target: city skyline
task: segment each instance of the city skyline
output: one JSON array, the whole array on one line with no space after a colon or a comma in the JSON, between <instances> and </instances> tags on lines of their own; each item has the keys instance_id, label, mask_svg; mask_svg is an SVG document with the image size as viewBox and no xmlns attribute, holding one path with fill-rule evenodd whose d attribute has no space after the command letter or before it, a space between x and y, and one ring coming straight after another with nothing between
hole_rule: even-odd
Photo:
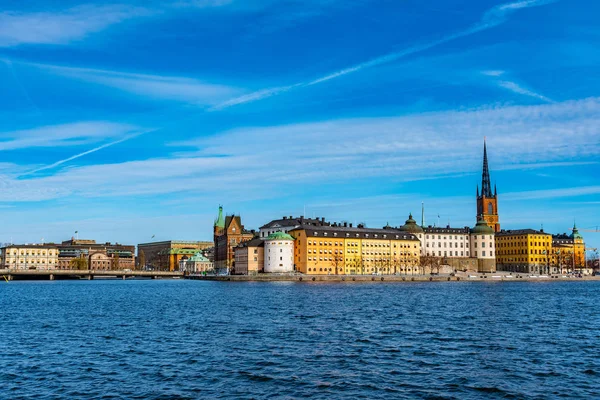
<instances>
[{"instance_id":1,"label":"city skyline","mask_svg":"<svg viewBox=\"0 0 600 400\"><path fill-rule=\"evenodd\" d=\"M600 187L597 176L600 143L597 71L600 38L593 16L600 6L583 1L459 1L433 6L410 2L403 5L358 1L295 2L255 1L181 1L168 6L158 2L84 3L70 0L51 6L35 1L25 6L11 2L0 15L0 38L0 81L5 93L0 98L0 153L0 195L3 226L1 242L63 241L78 231L81 237L132 243L171 239L208 240L218 204L242 216L248 229L283 215L326 217L330 221L366 222L367 226L402 225L409 212L419 216L424 201L427 225L438 225L472 226L476 223L475 186L480 182L482 138L487 137L492 184L497 183L502 229L541 228L553 233L569 233L574 221L580 229L595 229L599 221ZM599 233L582 232L589 247L600 247Z\"/></svg>"}]
</instances>

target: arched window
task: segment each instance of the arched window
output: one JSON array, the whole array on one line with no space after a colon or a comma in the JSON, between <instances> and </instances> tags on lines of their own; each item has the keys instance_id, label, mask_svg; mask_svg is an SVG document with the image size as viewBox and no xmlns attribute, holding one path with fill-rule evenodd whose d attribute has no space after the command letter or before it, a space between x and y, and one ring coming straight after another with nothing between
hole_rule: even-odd
<instances>
[{"instance_id":1,"label":"arched window","mask_svg":"<svg viewBox=\"0 0 600 400\"><path fill-rule=\"evenodd\" d=\"M493 209L493 205L494 204L490 203L488 205L488 214L494 214Z\"/></svg>"}]
</instances>

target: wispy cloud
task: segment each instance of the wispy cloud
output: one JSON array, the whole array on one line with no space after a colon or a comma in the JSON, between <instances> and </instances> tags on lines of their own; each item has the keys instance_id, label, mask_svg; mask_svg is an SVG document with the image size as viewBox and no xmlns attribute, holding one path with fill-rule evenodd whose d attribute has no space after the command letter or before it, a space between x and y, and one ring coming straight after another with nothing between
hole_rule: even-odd
<instances>
[{"instance_id":1,"label":"wispy cloud","mask_svg":"<svg viewBox=\"0 0 600 400\"><path fill-rule=\"evenodd\" d=\"M6 132L0 132L0 151L14 150L27 148L58 147L69 147L96 143L107 138L112 138L130 134L138 130L138 128L128 124L124 124L101 121L86 121L74 123L42 127L31 129Z\"/></svg>"},{"instance_id":2,"label":"wispy cloud","mask_svg":"<svg viewBox=\"0 0 600 400\"><path fill-rule=\"evenodd\" d=\"M526 8L540 6L554 2L555 0L528 0L508 3L494 7L486 12L478 23L461 31L453 33L432 41L412 46L400 51L386 54L358 64L335 71L309 81L297 83L293 85L283 86L273 89L263 90L255 92L250 95L239 97L219 104L213 109L222 109L237 105L259 100L279 94L287 92L292 89L316 85L370 68L393 62L411 55L425 51L460 38L493 28L504 23L511 14L518 10ZM532 95L536 94L518 86L512 89L513 91L520 90L520 94ZM493 76L500 76L499 71L488 71L491 73L499 73Z\"/></svg>"},{"instance_id":3,"label":"wispy cloud","mask_svg":"<svg viewBox=\"0 0 600 400\"><path fill-rule=\"evenodd\" d=\"M600 194L600 186L584 186L582 187L562 188L554 189L529 191L515 192L507 193L503 195L503 201L516 201L540 199L550 199L572 197L576 197Z\"/></svg>"},{"instance_id":4,"label":"wispy cloud","mask_svg":"<svg viewBox=\"0 0 600 400\"><path fill-rule=\"evenodd\" d=\"M64 45L84 38L89 34L101 31L110 26L137 17L150 15L151 11L144 8L121 5L107 5L103 6L93 5L83 5L65 10L27 13L5 11L0 13L0 47L7 47L28 44L45 44Z\"/></svg>"},{"instance_id":5,"label":"wispy cloud","mask_svg":"<svg viewBox=\"0 0 600 400\"><path fill-rule=\"evenodd\" d=\"M593 162L600 151L600 98L587 100L530 106L517 106L457 112L452 111L386 118L361 118L279 126L242 128L184 143L174 143L174 151L183 146L198 150L159 158L122 163L73 167L59 171L52 176L29 176L25 179L5 179L0 195L0 200L18 201L23 195L30 200L34 194L23 190L24 185L40 189L40 196L64 196L68 193L86 197L150 195L179 192L200 192L208 196L255 196L293 189L306 183L333 184L373 178L383 178L406 182L422 179L446 179L479 171L482 139L486 135L491 149L490 160L495 170L557 166L561 164Z\"/></svg>"},{"instance_id":6,"label":"wispy cloud","mask_svg":"<svg viewBox=\"0 0 600 400\"><path fill-rule=\"evenodd\" d=\"M502 80L498 82L499 86L503 88L511 91L515 93L527 96L551 103L552 100L545 96L523 87L515 82Z\"/></svg>"},{"instance_id":7,"label":"wispy cloud","mask_svg":"<svg viewBox=\"0 0 600 400\"><path fill-rule=\"evenodd\" d=\"M206 105L213 105L238 94L242 90L228 86L205 82L194 78L134 73L96 69L68 67L45 64L21 63L32 66L63 76L119 89L140 96L147 96L154 99L163 99L181 101L201 106Z\"/></svg>"}]
</instances>

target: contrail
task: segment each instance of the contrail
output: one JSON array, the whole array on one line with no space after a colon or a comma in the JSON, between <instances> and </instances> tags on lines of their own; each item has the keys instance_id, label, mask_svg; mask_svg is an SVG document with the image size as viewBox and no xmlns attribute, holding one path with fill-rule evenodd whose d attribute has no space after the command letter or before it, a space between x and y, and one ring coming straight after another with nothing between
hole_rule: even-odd
<instances>
[{"instance_id":1,"label":"contrail","mask_svg":"<svg viewBox=\"0 0 600 400\"><path fill-rule=\"evenodd\" d=\"M148 133L155 130L147 130L149 131L140 132L135 134L129 135L118 140L108 143L102 145L97 147L56 162L24 173L18 176L19 178L49 169L51 169L73 160L77 159L84 156L101 150L121 143Z\"/></svg>"},{"instance_id":2,"label":"contrail","mask_svg":"<svg viewBox=\"0 0 600 400\"><path fill-rule=\"evenodd\" d=\"M506 21L509 15L518 10L527 8L541 6L555 2L559 0L521 0L496 6L485 12L479 22L464 30L449 35L430 42L409 47L401 51L391 53L336 71L310 81L298 83L291 85L271 88L260 90L234 98L205 110L207 112L218 111L238 105L259 101L266 98L273 97L300 87L308 87L322 83L369 68L392 62L410 55L422 52L457 39L468 36L500 25ZM137 137L148 132L144 132L139 134L131 135L116 141L98 147L54 163L28 172L21 176L32 174L44 170L50 169L86 155ZM521 93L531 96L533 93Z\"/></svg>"},{"instance_id":3,"label":"contrail","mask_svg":"<svg viewBox=\"0 0 600 400\"><path fill-rule=\"evenodd\" d=\"M213 111L220 110L237 105L256 101L284 93L296 88L316 85L325 82L369 68L392 62L410 55L422 52L454 40L474 34L500 25L505 22L510 14L521 9L545 5L559 0L524 0L498 5L486 11L478 23L466 29L427 43L422 44L409 47L401 51L391 53L336 71L310 81L265 90L261 90L229 100L208 110Z\"/></svg>"}]
</instances>

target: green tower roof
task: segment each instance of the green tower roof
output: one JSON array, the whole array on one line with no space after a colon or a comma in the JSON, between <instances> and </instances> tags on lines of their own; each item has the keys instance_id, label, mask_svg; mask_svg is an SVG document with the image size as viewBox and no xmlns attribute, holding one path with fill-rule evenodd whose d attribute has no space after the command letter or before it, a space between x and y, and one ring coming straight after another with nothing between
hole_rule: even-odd
<instances>
[{"instance_id":1,"label":"green tower roof","mask_svg":"<svg viewBox=\"0 0 600 400\"><path fill-rule=\"evenodd\" d=\"M473 234L490 234L490 235L495 233L493 229L482 219L480 219L474 228L472 228L470 232Z\"/></svg>"},{"instance_id":2,"label":"green tower roof","mask_svg":"<svg viewBox=\"0 0 600 400\"><path fill-rule=\"evenodd\" d=\"M399 228L401 231L411 233L422 233L424 232L423 228L419 226L413 218L411 213L405 223L406 224Z\"/></svg>"},{"instance_id":3,"label":"green tower roof","mask_svg":"<svg viewBox=\"0 0 600 400\"><path fill-rule=\"evenodd\" d=\"M579 232L577 226L576 228L576 224L574 224L571 236L572 239L583 239L583 237Z\"/></svg>"},{"instance_id":4,"label":"green tower roof","mask_svg":"<svg viewBox=\"0 0 600 400\"><path fill-rule=\"evenodd\" d=\"M280 232L275 232L269 235L266 239L267 240L294 240L294 238L290 235L286 233L282 232L278 231Z\"/></svg>"},{"instance_id":5,"label":"green tower roof","mask_svg":"<svg viewBox=\"0 0 600 400\"><path fill-rule=\"evenodd\" d=\"M221 206L219 206L219 211L217 219L215 221L214 226L217 227L221 228L225 228L225 220L223 214L223 207Z\"/></svg>"}]
</instances>

